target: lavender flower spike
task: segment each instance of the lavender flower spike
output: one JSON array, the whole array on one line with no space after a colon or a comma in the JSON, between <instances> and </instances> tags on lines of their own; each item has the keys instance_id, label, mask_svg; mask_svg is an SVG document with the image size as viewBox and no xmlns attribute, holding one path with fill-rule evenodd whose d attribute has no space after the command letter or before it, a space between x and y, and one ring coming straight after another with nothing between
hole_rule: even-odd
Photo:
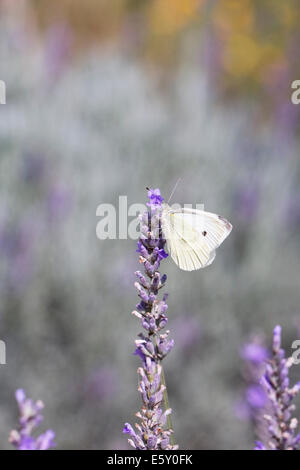
<instances>
[{"instance_id":1,"label":"lavender flower spike","mask_svg":"<svg viewBox=\"0 0 300 470\"><path fill-rule=\"evenodd\" d=\"M35 402L28 398L26 398L25 392L21 389L16 391L15 397L18 403L20 414L18 430L12 430L8 441L19 450L47 450L54 446L54 440L55 434L52 430L48 430L44 433L35 438L31 434L34 429L40 424L43 419L41 412L44 406L41 400Z\"/></svg>"},{"instance_id":2,"label":"lavender flower spike","mask_svg":"<svg viewBox=\"0 0 300 470\"><path fill-rule=\"evenodd\" d=\"M140 255L139 261L144 266L144 273L139 271L135 272L137 279L136 286L140 300L133 314L141 320L141 324L145 332L139 334L135 343L136 347L135 354L141 358L142 366L138 369L139 379L138 389L142 398L142 408L136 415L140 420L140 424L136 424L136 431L130 424L126 423L123 429L124 433L129 435L128 441L136 450L150 450L175 449L179 447L171 442L173 430L170 418L171 410L168 403L165 381L161 362L170 351L174 344L173 340L168 339L169 331L162 333L168 321L166 313L168 307L166 303L167 297L166 293L160 301L158 295L159 290L163 287L166 281L166 275L161 276L159 269L161 260L169 256L164 252L165 241L162 234L160 220L163 200L159 189L148 189L149 202L147 204L150 210L141 215L141 233L137 251Z\"/></svg>"},{"instance_id":3,"label":"lavender flower spike","mask_svg":"<svg viewBox=\"0 0 300 470\"><path fill-rule=\"evenodd\" d=\"M261 384L261 378L265 371L265 364L270 355L270 353L265 346L262 338L258 336L254 336L241 348L240 355L243 360L243 366L242 373L246 386L242 398L237 404L236 410L238 415L241 419L248 419L251 423L256 436L260 441L265 442L268 435L268 426L263 416L268 413L270 408L267 395Z\"/></svg>"},{"instance_id":4,"label":"lavender flower spike","mask_svg":"<svg viewBox=\"0 0 300 470\"><path fill-rule=\"evenodd\" d=\"M300 390L300 382L290 388L289 379L289 369L293 363L292 358L286 358L284 350L281 347L281 326L276 326L274 330L273 337L272 358L266 364L266 370L261 382L267 394L270 403L271 413L264 416L268 424L268 442L264 443L256 442L256 450L298 450L300 441L300 434L296 434L296 429L298 425L297 419L292 417L292 413L295 409L295 405L291 402Z\"/></svg>"}]
</instances>

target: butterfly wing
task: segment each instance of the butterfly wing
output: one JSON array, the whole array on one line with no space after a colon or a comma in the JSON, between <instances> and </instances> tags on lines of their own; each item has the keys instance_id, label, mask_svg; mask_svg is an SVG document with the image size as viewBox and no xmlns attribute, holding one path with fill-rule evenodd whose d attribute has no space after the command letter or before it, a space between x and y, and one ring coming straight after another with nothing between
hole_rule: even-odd
<instances>
[{"instance_id":1,"label":"butterfly wing","mask_svg":"<svg viewBox=\"0 0 300 470\"><path fill-rule=\"evenodd\" d=\"M181 269L190 271L202 268L210 265L213 261L215 257L215 251L229 234L232 228L231 224L225 219L213 213L191 209L183 209L172 211L167 205L162 214L162 229L167 242L167 248L173 260Z\"/></svg>"}]
</instances>

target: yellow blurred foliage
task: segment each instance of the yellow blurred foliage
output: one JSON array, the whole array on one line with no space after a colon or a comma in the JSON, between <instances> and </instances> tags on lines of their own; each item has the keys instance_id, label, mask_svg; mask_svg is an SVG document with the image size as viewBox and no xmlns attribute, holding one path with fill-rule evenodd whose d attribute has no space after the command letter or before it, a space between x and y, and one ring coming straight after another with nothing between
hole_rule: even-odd
<instances>
[{"instance_id":1,"label":"yellow blurred foliage","mask_svg":"<svg viewBox=\"0 0 300 470\"><path fill-rule=\"evenodd\" d=\"M284 30L288 31L298 26L299 26L300 11L299 6L299 0L288 0L280 1L268 0L264 0L264 5L267 12L274 15L281 28L286 29Z\"/></svg>"},{"instance_id":2,"label":"yellow blurred foliage","mask_svg":"<svg viewBox=\"0 0 300 470\"><path fill-rule=\"evenodd\" d=\"M108 40L115 39L128 46L129 50L146 60L158 63L166 70L172 69L171 65L179 56L180 42L187 30L195 32L195 46L201 48L201 39L211 38L218 46L215 56L218 63L219 83L243 91L243 85L246 91L250 81L263 87L264 76L277 64L284 64L290 75L296 77L300 70L300 65L295 52L300 34L300 0L51 0L27 0L27 5L31 5L31 12L43 32L53 23L64 22L70 26L74 39L74 52L80 51L84 47L96 42L101 43ZM211 62L215 59L212 55Z\"/></svg>"},{"instance_id":3,"label":"yellow blurred foliage","mask_svg":"<svg viewBox=\"0 0 300 470\"><path fill-rule=\"evenodd\" d=\"M224 67L227 73L231 74L234 78L240 78L256 74L260 75L261 68L266 67L277 60L280 55L280 49L269 43L263 44L256 41L255 38L245 34L232 34L224 47L223 62Z\"/></svg>"},{"instance_id":4,"label":"yellow blurred foliage","mask_svg":"<svg viewBox=\"0 0 300 470\"><path fill-rule=\"evenodd\" d=\"M233 32L249 32L253 30L254 24L254 9L253 0L219 0L216 5L213 11L212 19L215 27L220 30L221 33L230 34Z\"/></svg>"},{"instance_id":5,"label":"yellow blurred foliage","mask_svg":"<svg viewBox=\"0 0 300 470\"><path fill-rule=\"evenodd\" d=\"M196 16L200 7L204 2L204 0L153 0L149 8L149 24L151 32L158 35L171 35L176 33L188 25Z\"/></svg>"},{"instance_id":6,"label":"yellow blurred foliage","mask_svg":"<svg viewBox=\"0 0 300 470\"><path fill-rule=\"evenodd\" d=\"M284 63L284 55L288 52L289 42L293 37L293 31L295 27L299 29L299 2L292 0L279 1L273 0L219 0L216 4L211 17L215 33L221 41L222 46L221 62L229 84L231 79L234 88L239 80L241 84L251 81L258 83L263 81L265 72L278 63Z\"/></svg>"},{"instance_id":7,"label":"yellow blurred foliage","mask_svg":"<svg viewBox=\"0 0 300 470\"><path fill-rule=\"evenodd\" d=\"M72 29L76 43L89 43L90 41L101 40L118 35L122 26L124 18L127 12L127 0L115 0L111 1L103 0L53 0L50 2L47 0L29 0L41 26L45 28L56 22L66 22Z\"/></svg>"}]
</instances>

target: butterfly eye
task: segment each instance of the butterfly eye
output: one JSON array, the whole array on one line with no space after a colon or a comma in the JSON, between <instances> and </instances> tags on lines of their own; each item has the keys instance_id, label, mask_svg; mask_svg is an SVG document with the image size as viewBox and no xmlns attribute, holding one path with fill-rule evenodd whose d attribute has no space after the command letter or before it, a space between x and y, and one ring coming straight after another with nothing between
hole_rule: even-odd
<instances>
[{"instance_id":1,"label":"butterfly eye","mask_svg":"<svg viewBox=\"0 0 300 470\"><path fill-rule=\"evenodd\" d=\"M203 236L206 236L207 234L206 230L205 232L204 230L202 233Z\"/></svg>"}]
</instances>

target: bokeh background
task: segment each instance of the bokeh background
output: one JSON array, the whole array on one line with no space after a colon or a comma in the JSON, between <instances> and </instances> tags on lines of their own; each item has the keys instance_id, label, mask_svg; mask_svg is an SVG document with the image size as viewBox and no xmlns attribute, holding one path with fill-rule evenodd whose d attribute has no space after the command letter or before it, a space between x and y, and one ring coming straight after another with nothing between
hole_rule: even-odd
<instances>
[{"instance_id":1,"label":"bokeh background","mask_svg":"<svg viewBox=\"0 0 300 470\"><path fill-rule=\"evenodd\" d=\"M177 345L164 362L177 440L181 449L253 449L253 422L241 409L246 385L241 349L254 334L269 345L273 327L279 322L283 327L285 348L290 355L292 342L299 337L300 311L299 275L300 215L299 107L291 103L291 82L300 78L299 44L300 34L300 12L297 0L116 0L112 1L96 0L0 0L0 78L7 83L7 104L0 106L0 338L7 343L7 365L0 365L0 449L10 448L7 436L18 420L14 391L21 386L34 399L41 398L45 404L45 423L40 427L55 429L58 449L128 449L122 430L124 421L134 422L134 414L140 406L133 341L141 327L131 313L137 301L133 273L138 267L134 240L98 240L96 236L96 207L101 203L118 204L119 195L128 195L128 204L146 201L145 186L159 187L167 199L177 179L182 178L173 200L179 203L204 203L207 210L217 212L228 218L235 228L210 268L192 273L181 272L169 259L161 265L168 275L169 327ZM292 368L294 379L300 381L300 365Z\"/></svg>"}]
</instances>

